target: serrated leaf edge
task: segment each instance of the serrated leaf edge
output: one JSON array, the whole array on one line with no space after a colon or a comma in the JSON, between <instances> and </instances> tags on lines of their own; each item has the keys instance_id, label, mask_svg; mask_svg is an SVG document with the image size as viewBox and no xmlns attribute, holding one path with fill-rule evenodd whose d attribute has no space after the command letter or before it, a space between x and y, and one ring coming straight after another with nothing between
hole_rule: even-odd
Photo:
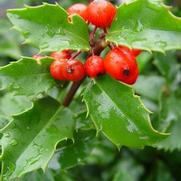
<instances>
[{"instance_id":1,"label":"serrated leaf edge","mask_svg":"<svg viewBox=\"0 0 181 181\"><path fill-rule=\"evenodd\" d=\"M168 6L163 3L159 3L161 7L163 7L172 18L181 22L181 17L178 17L173 14L170 10L170 6ZM164 50L152 50L148 48L142 48L142 50L149 51L147 52L152 53L154 51L160 52L161 53L166 54L166 51L173 50L172 48L166 50L162 49ZM133 46L126 44L128 43L117 44L117 43L113 41L109 41L111 40L106 36L106 41L108 42L112 42L116 44L116 46L117 46L121 45L126 46L130 48L140 48L138 47L131 47ZM120 8L124 6L127 6L140 0L135 0L131 2L125 2L121 4L118 8ZM156 3L149 0L145 0L143 1L148 1L148 3L155 4L156 4ZM181 48L180 46L180 48L175 48L179 50L181 49ZM109 27L108 31L109 33L109 29L110 29ZM113 31L115 32L116 32L118 31ZM114 34L113 32L111 33Z\"/></svg>"},{"instance_id":2,"label":"serrated leaf edge","mask_svg":"<svg viewBox=\"0 0 181 181\"><path fill-rule=\"evenodd\" d=\"M56 149L58 143L60 143L62 141L69 139L73 139L73 134L71 138L66 137L64 138L63 138L56 142L53 150L48 161L41 167L40 167L43 171L44 172L45 172L49 162L51 159ZM32 172L33 170L37 170L37 168L36 168L31 171L27 172L23 172L17 176L13 176L14 172L10 175L10 180L12 179L19 178L26 173ZM2 158L3 160L4 149L2 145L2 151L0 157L1 162L2 160L2 168L1 170L3 171L3 162ZM1 132L5 130L13 121L11 122L9 122L4 128L0 130ZM57 109L57 110L54 114L51 119L55 116L56 116L57 112L61 111L59 110L61 109L65 109L62 107L60 108ZM47 127L50 123L50 122L47 123L45 127ZM15 116L19 116L21 114L18 114ZM34 137L35 138L41 131ZM3 177L3 173L2 171L1 174ZM33 102L33 106L32 108L34 107L34 103ZM25 151L24 149L23 153ZM0 143L1 145L1 141Z\"/></svg>"},{"instance_id":3,"label":"serrated leaf edge","mask_svg":"<svg viewBox=\"0 0 181 181\"><path fill-rule=\"evenodd\" d=\"M157 131L159 130L154 129L151 123L151 122L149 114L153 113L147 108L145 106L141 100L141 97L135 94L134 90L132 88L132 93L134 98L137 99L143 109L148 113L147 118L147 120L152 131L159 135L165 136L169 136L171 134L169 133L165 133ZM114 143L109 136L106 135L102 129L102 126L100 127L97 125L95 121L91 115L88 104L85 98L83 96L83 102L84 100L87 109L87 113L90 117L92 120L95 126L96 130L96 136L98 136L101 131L105 136L106 137L113 143L117 146L118 149L120 149L122 145L120 144ZM96 83L96 80L93 80L93 82L97 85L99 89L106 93L99 85L100 84ZM93 85L91 82L89 86L88 85L85 91L88 91ZM133 87L126 84L122 83L123 84L131 88ZM144 148L144 147L145 146L141 147ZM112 100L111 97L110 99Z\"/></svg>"},{"instance_id":4,"label":"serrated leaf edge","mask_svg":"<svg viewBox=\"0 0 181 181\"><path fill-rule=\"evenodd\" d=\"M58 4L59 3L53 4L49 4L44 2L42 5L37 6L33 6L25 5L25 8L13 9L8 9L7 12L8 13L13 13L14 10L19 11L25 11L29 9L36 9L48 6L57 7L59 8L67 14L67 18L68 20L68 15L67 11ZM73 24L74 20L74 18L78 18L81 19L81 20L84 24L85 22L82 17L79 16L79 15L75 15L70 19L72 19L71 24ZM19 26L13 26L12 29L14 29L18 31L24 36L24 31L19 28L17 27ZM30 44L34 45L31 41L31 39L27 38L26 38L24 42L24 44ZM90 45L89 48L79 49L73 49L71 50L76 50L81 51L79 50L89 51L90 49ZM89 43L87 44L87 41L84 41L86 40L74 34L74 36L78 37L80 39L84 42L88 45L89 45ZM39 53L46 52L40 47L38 48L40 49ZM55 50L49 50L50 52ZM10 19L8 15L7 13L7 15L9 19ZM59 50L63 50L65 49L61 49ZM70 23L69 21L66 22ZM69 33L71 34L70 31ZM66 31L65 29L64 31Z\"/></svg>"}]
</instances>

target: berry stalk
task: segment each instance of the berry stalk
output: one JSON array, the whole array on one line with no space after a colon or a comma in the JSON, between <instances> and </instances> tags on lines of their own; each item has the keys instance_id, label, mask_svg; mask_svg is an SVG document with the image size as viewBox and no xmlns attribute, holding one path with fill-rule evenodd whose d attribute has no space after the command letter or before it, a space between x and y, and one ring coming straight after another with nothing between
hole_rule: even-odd
<instances>
[{"instance_id":1,"label":"berry stalk","mask_svg":"<svg viewBox=\"0 0 181 181\"><path fill-rule=\"evenodd\" d=\"M71 103L73 99L73 98L76 93L78 89L84 81L85 80L85 76L82 80L75 82L73 82L71 87L65 98L63 102L63 106L68 107ZM93 49L94 53L94 55L100 55L100 53L104 50L107 45L108 44L104 41L106 40L100 40L102 41L98 41ZM93 53L91 52L88 54L90 55Z\"/></svg>"}]
</instances>

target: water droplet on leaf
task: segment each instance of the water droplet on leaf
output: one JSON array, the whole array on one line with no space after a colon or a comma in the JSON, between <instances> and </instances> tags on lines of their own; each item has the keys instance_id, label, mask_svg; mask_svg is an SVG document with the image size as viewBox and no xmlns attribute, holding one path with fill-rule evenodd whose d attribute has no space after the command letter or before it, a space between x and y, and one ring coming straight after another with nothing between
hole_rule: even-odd
<instances>
[{"instance_id":1,"label":"water droplet on leaf","mask_svg":"<svg viewBox=\"0 0 181 181\"><path fill-rule=\"evenodd\" d=\"M16 146L18 144L17 140L13 139L10 143L11 146Z\"/></svg>"}]
</instances>

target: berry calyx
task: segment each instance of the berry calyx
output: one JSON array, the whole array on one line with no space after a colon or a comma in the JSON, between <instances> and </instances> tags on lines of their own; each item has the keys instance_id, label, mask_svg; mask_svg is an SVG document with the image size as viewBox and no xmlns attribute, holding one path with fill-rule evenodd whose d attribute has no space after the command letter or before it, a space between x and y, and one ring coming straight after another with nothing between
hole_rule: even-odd
<instances>
[{"instance_id":1,"label":"berry calyx","mask_svg":"<svg viewBox=\"0 0 181 181\"><path fill-rule=\"evenodd\" d=\"M95 77L101 74L104 74L105 71L104 66L104 62L102 58L98 56L92 56L90 57L86 60L85 67L86 74L90 77L94 78Z\"/></svg>"},{"instance_id":2,"label":"berry calyx","mask_svg":"<svg viewBox=\"0 0 181 181\"><path fill-rule=\"evenodd\" d=\"M58 51L52 52L50 56L56 60L69 59L71 58L71 53L73 53L69 50L65 50L61 51Z\"/></svg>"},{"instance_id":3,"label":"berry calyx","mask_svg":"<svg viewBox=\"0 0 181 181\"><path fill-rule=\"evenodd\" d=\"M87 21L87 6L81 3L77 3L71 6L67 9L68 14L71 15L76 14L80 16L86 21Z\"/></svg>"},{"instance_id":4,"label":"berry calyx","mask_svg":"<svg viewBox=\"0 0 181 181\"><path fill-rule=\"evenodd\" d=\"M50 66L50 72L52 77L57 80L66 80L66 79L63 75L63 70L67 62L66 59L62 59L60 60L61 59L53 61L51 65Z\"/></svg>"},{"instance_id":5,"label":"berry calyx","mask_svg":"<svg viewBox=\"0 0 181 181\"><path fill-rule=\"evenodd\" d=\"M78 81L84 78L85 76L85 71L84 66L80 61L76 60L68 60L63 69L63 75L67 80L74 81Z\"/></svg>"},{"instance_id":6,"label":"berry calyx","mask_svg":"<svg viewBox=\"0 0 181 181\"><path fill-rule=\"evenodd\" d=\"M116 14L116 7L114 6L109 2L105 0L95 0L89 4L87 8L87 18L89 22L98 27L102 28L106 28L110 26Z\"/></svg>"},{"instance_id":7,"label":"berry calyx","mask_svg":"<svg viewBox=\"0 0 181 181\"><path fill-rule=\"evenodd\" d=\"M112 49L106 56L104 62L105 69L108 74L112 77L127 84L131 84L130 85L135 83L137 79L139 71L138 72L138 67L134 56L131 56L126 54L121 51L118 50L120 49L114 48L116 49Z\"/></svg>"},{"instance_id":8,"label":"berry calyx","mask_svg":"<svg viewBox=\"0 0 181 181\"><path fill-rule=\"evenodd\" d=\"M116 47L118 48L122 51L127 54L131 54L136 57L141 54L142 51L138 49L131 49L125 46L118 46L120 47Z\"/></svg>"}]
</instances>

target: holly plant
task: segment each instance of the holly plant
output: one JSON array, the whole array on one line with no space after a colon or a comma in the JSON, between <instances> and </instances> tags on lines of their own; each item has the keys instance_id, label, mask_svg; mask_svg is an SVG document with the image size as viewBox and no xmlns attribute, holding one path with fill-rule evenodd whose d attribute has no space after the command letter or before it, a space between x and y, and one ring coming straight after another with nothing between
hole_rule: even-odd
<instances>
[{"instance_id":1,"label":"holly plant","mask_svg":"<svg viewBox=\"0 0 181 181\"><path fill-rule=\"evenodd\" d=\"M150 118L151 111L146 108L138 94L134 92L134 85L139 77L140 67L139 57L146 52L160 52L164 54L169 50L181 49L181 18L176 17L170 12L168 7L158 0L135 0L123 3L117 7L105 0L95 0L86 5L79 3L73 5L66 10L58 4L51 4L45 3L39 6L26 6L21 9L9 9L7 15L14 28L22 34L25 39L24 43L32 45L39 48L39 53L30 57L25 57L0 68L0 110L1 142L2 180L12 180L20 177L27 173L41 168L45 171L53 157L59 153L62 170L77 164L86 157L85 150L88 155L93 148L94 142L98 141L99 135L103 135L119 149L123 146L142 149L146 146L169 149L168 147L181 148L181 144L177 138L174 144L170 140L174 140L175 131L179 131L176 127L168 132L171 122L163 123L164 116L156 123L164 126L155 127L155 123ZM163 73L165 69L158 60L156 64ZM154 81L145 80L145 84L151 85ZM179 105L172 108L174 110L179 109ZM146 92L146 86L140 89ZM153 89L150 96L155 94ZM169 106L169 102L164 103Z\"/></svg>"}]
</instances>

